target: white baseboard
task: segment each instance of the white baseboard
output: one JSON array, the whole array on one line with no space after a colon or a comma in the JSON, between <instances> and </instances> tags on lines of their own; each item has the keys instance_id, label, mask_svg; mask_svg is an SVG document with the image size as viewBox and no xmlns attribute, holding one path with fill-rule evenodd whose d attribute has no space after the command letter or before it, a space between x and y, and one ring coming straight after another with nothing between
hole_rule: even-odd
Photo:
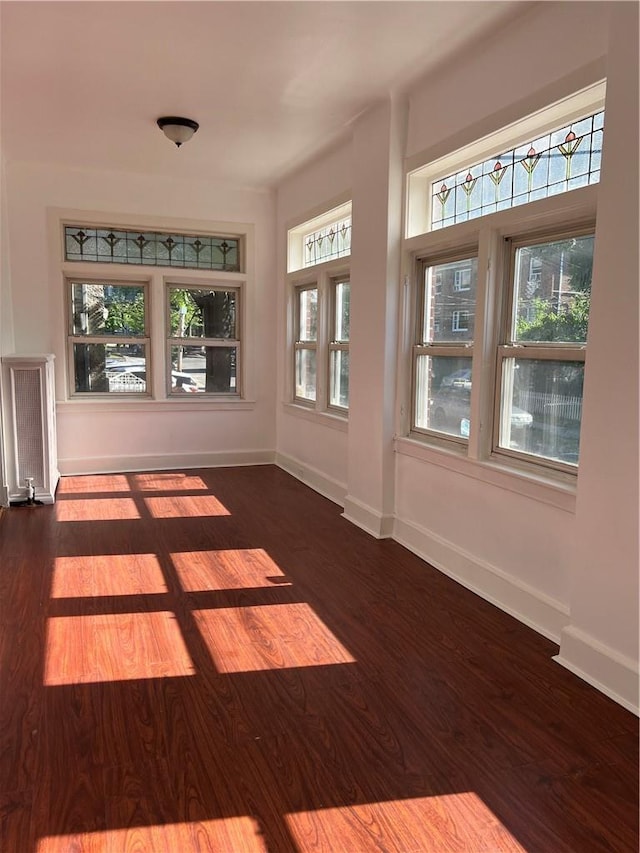
<instances>
[{"instance_id":1,"label":"white baseboard","mask_svg":"<svg viewBox=\"0 0 640 853\"><path fill-rule=\"evenodd\" d=\"M567 626L562 631L560 651L554 660L603 693L635 714L640 716L640 681L637 662L623 655L574 626Z\"/></svg>"},{"instance_id":2,"label":"white baseboard","mask_svg":"<svg viewBox=\"0 0 640 853\"><path fill-rule=\"evenodd\" d=\"M344 502L344 508L343 517L373 536L378 539L391 538L393 534L394 524L395 519L393 515L384 515L368 505L351 496L346 496Z\"/></svg>"},{"instance_id":3,"label":"white baseboard","mask_svg":"<svg viewBox=\"0 0 640 853\"><path fill-rule=\"evenodd\" d=\"M58 465L62 476L89 474L118 473L203 468L273 464L275 460L275 452L268 450L230 451L170 454L100 457L69 459L58 459Z\"/></svg>"},{"instance_id":4,"label":"white baseboard","mask_svg":"<svg viewBox=\"0 0 640 853\"><path fill-rule=\"evenodd\" d=\"M346 485L337 481L316 469L287 454L275 453L275 464L317 492L340 506L343 506L346 492Z\"/></svg>"},{"instance_id":5,"label":"white baseboard","mask_svg":"<svg viewBox=\"0 0 640 853\"><path fill-rule=\"evenodd\" d=\"M393 538L425 561L464 586L552 641L559 643L562 630L569 623L569 610L566 606L489 563L480 559L427 529L412 522L396 519Z\"/></svg>"}]
</instances>

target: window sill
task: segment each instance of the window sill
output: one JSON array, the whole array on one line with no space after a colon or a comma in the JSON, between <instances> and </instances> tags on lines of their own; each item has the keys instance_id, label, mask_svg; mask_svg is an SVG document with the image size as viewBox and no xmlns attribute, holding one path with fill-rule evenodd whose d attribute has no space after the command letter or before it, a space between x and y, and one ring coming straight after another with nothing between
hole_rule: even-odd
<instances>
[{"instance_id":1,"label":"window sill","mask_svg":"<svg viewBox=\"0 0 640 853\"><path fill-rule=\"evenodd\" d=\"M423 462L440 466L454 472L524 496L555 507L567 512L575 513L576 495L576 485L575 478L557 479L536 471L525 471L511 467L494 459L483 461L472 460L454 450L428 445L420 441L405 437L396 437L394 444L396 452Z\"/></svg>"},{"instance_id":2,"label":"window sill","mask_svg":"<svg viewBox=\"0 0 640 853\"><path fill-rule=\"evenodd\" d=\"M179 411L197 412L202 411L246 411L253 410L256 404L255 400L233 400L229 399L217 400L209 398L191 399L187 400L167 399L158 400L149 398L143 399L114 400L102 398L98 400L94 399L81 399L76 398L66 401L56 401L57 412L63 414L97 413L150 412L166 411L170 412Z\"/></svg>"},{"instance_id":3,"label":"window sill","mask_svg":"<svg viewBox=\"0 0 640 853\"><path fill-rule=\"evenodd\" d=\"M327 412L320 412L314 409L293 403L286 402L282 404L283 409L287 414L337 430L346 433L348 430L348 421L347 417Z\"/></svg>"}]
</instances>

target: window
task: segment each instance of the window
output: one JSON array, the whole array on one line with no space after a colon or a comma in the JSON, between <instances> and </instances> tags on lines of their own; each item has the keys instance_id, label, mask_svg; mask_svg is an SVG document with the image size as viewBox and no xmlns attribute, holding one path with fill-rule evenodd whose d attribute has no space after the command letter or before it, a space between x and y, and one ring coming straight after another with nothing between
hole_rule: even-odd
<instances>
[{"instance_id":1,"label":"window","mask_svg":"<svg viewBox=\"0 0 640 853\"><path fill-rule=\"evenodd\" d=\"M350 283L348 279L341 277L332 280L330 284L331 300L331 317L332 327L330 332L329 355L329 405L343 409L348 409L349 401L349 352L350 320Z\"/></svg>"},{"instance_id":2,"label":"window","mask_svg":"<svg viewBox=\"0 0 640 853\"><path fill-rule=\"evenodd\" d=\"M146 285L115 281L85 280L68 280L69 310L69 360L72 378L72 394L147 394L146 374L149 364L148 298Z\"/></svg>"},{"instance_id":3,"label":"window","mask_svg":"<svg viewBox=\"0 0 640 853\"><path fill-rule=\"evenodd\" d=\"M578 463L585 354L590 301L594 238L592 233L582 234L573 232L565 237L536 242L510 240L511 268L508 299L510 307L506 317L502 344L499 348L498 416L496 420L496 447L500 452L515 451L552 462L573 465ZM533 261L541 270L541 284L534 294L530 293L528 278Z\"/></svg>"},{"instance_id":4,"label":"window","mask_svg":"<svg viewBox=\"0 0 640 853\"><path fill-rule=\"evenodd\" d=\"M227 286L187 287L180 285L168 285L168 309L169 327L168 350L170 361L170 394L192 393L239 394L238 380L240 295L240 289Z\"/></svg>"},{"instance_id":5,"label":"window","mask_svg":"<svg viewBox=\"0 0 640 853\"><path fill-rule=\"evenodd\" d=\"M495 461L519 476L529 472L566 482L578 470L579 448L601 146L604 129L604 84L600 84L517 124L443 160L449 171L439 173L442 163L422 167L408 174L409 210L405 259L413 288L414 336L411 348L411 418L405 415L404 434L481 463ZM499 151L500 170L508 161L510 170L489 175L490 151ZM503 180L511 181L503 205L494 197ZM443 183L452 192L439 198ZM438 186L438 173L451 176ZM478 175L468 162L482 165ZM527 136L513 136L525 127Z\"/></svg>"},{"instance_id":6,"label":"window","mask_svg":"<svg viewBox=\"0 0 640 853\"><path fill-rule=\"evenodd\" d=\"M471 282L471 269L468 268L455 269L454 282L454 290L458 291L467 290L470 288Z\"/></svg>"},{"instance_id":7,"label":"window","mask_svg":"<svg viewBox=\"0 0 640 853\"><path fill-rule=\"evenodd\" d=\"M414 403L413 429L419 431L431 431L466 440L469 434L471 373L473 350L473 322L477 276L477 257L466 257L462 259L426 259L421 262L419 276L420 285L417 295L417 338L413 349ZM469 288L461 296L455 289L457 274L462 271L468 273ZM440 290L435 286L439 280L441 284Z\"/></svg>"},{"instance_id":8,"label":"window","mask_svg":"<svg viewBox=\"0 0 640 853\"><path fill-rule=\"evenodd\" d=\"M348 201L331 209L288 230L288 258L287 271L291 272L312 267L318 264L349 256L351 248L352 210L352 202Z\"/></svg>"},{"instance_id":9,"label":"window","mask_svg":"<svg viewBox=\"0 0 640 853\"><path fill-rule=\"evenodd\" d=\"M296 337L294 349L295 395L295 399L306 402L315 402L317 394L317 352L318 310L318 286L306 286L295 288L296 322Z\"/></svg>"},{"instance_id":10,"label":"window","mask_svg":"<svg viewBox=\"0 0 640 853\"><path fill-rule=\"evenodd\" d=\"M246 392L247 378L243 355L248 311L245 297L247 276L242 272L251 226L241 227L241 234L192 234L138 229L68 224L55 219L55 227L60 231L67 317L68 382L70 395L117 398L161 399L202 400L239 401Z\"/></svg>"},{"instance_id":11,"label":"window","mask_svg":"<svg viewBox=\"0 0 640 853\"><path fill-rule=\"evenodd\" d=\"M290 400L322 416L329 414L344 419L348 413L349 399L350 285L349 269L342 257L350 253L351 203L347 202L293 228L288 231L289 265L288 281L290 317L289 362L292 366Z\"/></svg>"}]
</instances>

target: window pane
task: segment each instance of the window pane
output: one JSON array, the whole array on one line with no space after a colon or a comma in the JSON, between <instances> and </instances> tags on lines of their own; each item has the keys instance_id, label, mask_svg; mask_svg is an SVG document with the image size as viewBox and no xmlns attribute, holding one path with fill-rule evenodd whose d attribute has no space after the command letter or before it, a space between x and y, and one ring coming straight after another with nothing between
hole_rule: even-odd
<instances>
[{"instance_id":1,"label":"window pane","mask_svg":"<svg viewBox=\"0 0 640 853\"><path fill-rule=\"evenodd\" d=\"M349 341L350 327L350 283L347 281L343 282L337 282L335 285L335 334L334 339L338 342L345 342Z\"/></svg>"},{"instance_id":2,"label":"window pane","mask_svg":"<svg viewBox=\"0 0 640 853\"><path fill-rule=\"evenodd\" d=\"M73 352L75 391L81 393L143 393L147 390L145 377L146 367L146 349L145 345L97 344L88 344L74 343Z\"/></svg>"},{"instance_id":3,"label":"window pane","mask_svg":"<svg viewBox=\"0 0 640 853\"><path fill-rule=\"evenodd\" d=\"M298 290L298 341L317 341L317 304L318 292L316 287Z\"/></svg>"},{"instance_id":4,"label":"window pane","mask_svg":"<svg viewBox=\"0 0 640 853\"><path fill-rule=\"evenodd\" d=\"M417 428L436 430L447 434L465 438L469 437L470 421L471 371L472 359L461 357L427 356L418 356L416 368L416 400L415 423Z\"/></svg>"},{"instance_id":5,"label":"window pane","mask_svg":"<svg viewBox=\"0 0 640 853\"><path fill-rule=\"evenodd\" d=\"M505 359L503 363L503 397L500 427L500 446L523 451L540 457L577 465L579 450L584 363L525 359Z\"/></svg>"},{"instance_id":6,"label":"window pane","mask_svg":"<svg viewBox=\"0 0 640 853\"><path fill-rule=\"evenodd\" d=\"M471 258L427 267L425 271L421 343L440 342L468 342L473 341L477 277L477 258Z\"/></svg>"},{"instance_id":7,"label":"window pane","mask_svg":"<svg viewBox=\"0 0 640 853\"><path fill-rule=\"evenodd\" d=\"M236 325L237 321L237 291L170 288L170 328L172 337L192 338L237 339Z\"/></svg>"},{"instance_id":8,"label":"window pane","mask_svg":"<svg viewBox=\"0 0 640 853\"><path fill-rule=\"evenodd\" d=\"M550 342L586 342L590 302L594 236L584 236L519 248L516 253L514 306L515 324L512 340Z\"/></svg>"},{"instance_id":9,"label":"window pane","mask_svg":"<svg viewBox=\"0 0 640 853\"><path fill-rule=\"evenodd\" d=\"M145 336L145 317L144 288L137 286L124 286L89 282L79 283L72 284L72 326L74 335L116 335L128 337Z\"/></svg>"},{"instance_id":10,"label":"window pane","mask_svg":"<svg viewBox=\"0 0 640 853\"><path fill-rule=\"evenodd\" d=\"M296 397L311 401L315 401L316 397L316 354L315 350L302 349L295 352L295 393Z\"/></svg>"},{"instance_id":11,"label":"window pane","mask_svg":"<svg viewBox=\"0 0 640 853\"><path fill-rule=\"evenodd\" d=\"M228 346L177 347L173 346L171 350L171 392L179 394L184 392L193 393L237 393L237 348Z\"/></svg>"},{"instance_id":12,"label":"window pane","mask_svg":"<svg viewBox=\"0 0 640 853\"><path fill-rule=\"evenodd\" d=\"M338 350L332 350L330 354L330 405L348 407L349 403L349 352Z\"/></svg>"}]
</instances>

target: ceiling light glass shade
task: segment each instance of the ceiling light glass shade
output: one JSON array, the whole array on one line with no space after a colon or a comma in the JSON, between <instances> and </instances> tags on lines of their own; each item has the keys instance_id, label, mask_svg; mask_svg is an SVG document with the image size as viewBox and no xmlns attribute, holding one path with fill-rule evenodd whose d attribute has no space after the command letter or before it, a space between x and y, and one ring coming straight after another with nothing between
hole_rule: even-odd
<instances>
[{"instance_id":1,"label":"ceiling light glass shade","mask_svg":"<svg viewBox=\"0 0 640 853\"><path fill-rule=\"evenodd\" d=\"M179 147L185 142L189 140L198 129L200 125L196 122L186 118L171 116L157 119L157 125L161 128L166 136Z\"/></svg>"}]
</instances>

